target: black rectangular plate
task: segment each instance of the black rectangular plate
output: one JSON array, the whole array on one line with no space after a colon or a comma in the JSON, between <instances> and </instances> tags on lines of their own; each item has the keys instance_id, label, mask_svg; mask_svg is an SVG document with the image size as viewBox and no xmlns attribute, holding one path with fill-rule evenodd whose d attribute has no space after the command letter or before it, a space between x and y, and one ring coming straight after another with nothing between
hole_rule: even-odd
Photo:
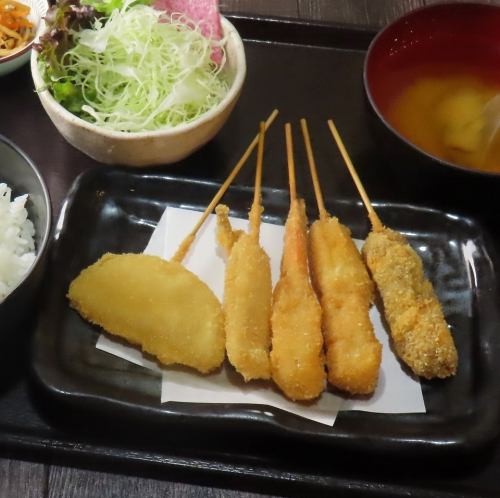
<instances>
[{"instance_id":1,"label":"black rectangular plate","mask_svg":"<svg viewBox=\"0 0 500 498\"><path fill-rule=\"evenodd\" d=\"M262 423L254 419L243 443L239 420L233 424L231 414L205 418L205 429L228 415L223 436L201 429L195 432L189 416L166 426L164 413L157 417L159 385L152 382L149 374L136 368L132 382L155 390L137 399L151 415L146 426L142 414L135 418L129 402L109 403L106 397L98 396L86 403L62 404L54 402L67 396L50 396L30 380L29 371L31 359L27 353L30 323L7 335L0 326L0 450L19 457L175 480L193 480L207 484L305 496L338 492L345 496L369 495L382 497L419 496L499 496L500 445L496 442L473 458L436 460L431 466L416 453L412 466L406 458L389 460L389 455L376 453L378 458L360 458L356 446L370 446L369 427L358 443L336 441L337 451L329 451L328 445L321 445L314 434L307 438L268 438L271 430L261 431ZM266 164L263 181L267 187L284 189L287 185L282 124L287 119L296 125L299 117L308 117L323 189L328 198L359 199L325 126L325 119L334 117L370 196L379 202L396 203L406 202L474 216L491 234L495 242L494 250L483 231L484 250L491 255L491 289L481 288L481 295L500 303L495 281L499 275L495 254L500 236L497 201L500 182L475 182L472 178L440 176L437 170L412 172L414 165L397 163L382 156L363 89L362 76L365 51L374 33L366 30L277 19L257 19L233 16L231 20L245 39L248 71L243 93L226 126L211 143L180 164L154 169L154 174L223 181L256 130L258 120L266 117L274 106L280 108L280 123L274 126L266 138ZM49 187L54 213L58 212L72 182L82 172L101 166L68 145L58 133L38 102L27 66L2 78L2 109L7 119L0 120L0 131L18 145L37 163ZM485 414L492 418L498 417L498 394L482 381L500 385L490 370L498 348L493 342L491 352L485 352L479 340L472 336L474 348L481 353L473 358L488 356L464 399L478 399L478 426ZM299 138L296 134L299 191L311 192ZM347 419L342 414L335 429L349 430L349 424L359 427L356 417L372 425L378 416L351 413ZM138 251L152 228L137 224L134 230ZM239 185L252 185L253 168L245 168L236 179ZM492 437L491 420L487 420L485 433L473 439L478 447ZM455 439L431 454L457 453ZM145 215L141 219L153 220L164 205ZM42 295L52 298L49 277ZM51 267L51 272L66 273L70 269ZM85 375L77 381L92 384ZM424 385L426 399L433 395ZM486 404L482 394L492 393ZM397 227L408 230L391 217ZM193 199L193 205L201 205L201 200ZM86 220L80 228L89 230ZM59 356L60 348L56 350L49 354ZM74 245L75 259L80 248ZM466 452L474 447L461 445ZM110 408L103 416L102 406ZM56 335L47 329L49 338ZM146 408L154 402L154 410Z\"/></svg>"},{"instance_id":2,"label":"black rectangular plate","mask_svg":"<svg viewBox=\"0 0 500 498\"><path fill-rule=\"evenodd\" d=\"M81 319L69 306L65 296L70 282L85 267L97 260L103 253L141 252L167 204L203 210L217 190L218 184L115 169L97 169L83 174L74 185L58 222L53 249L48 289L39 326L35 336L33 366L38 382L48 393L62 402L72 404L75 410L90 409L104 415L119 413L121 417L142 420L144 424L159 424L169 431L182 427L190 433L209 430L222 436L234 431L232 439L247 438L249 433L260 433L260 437L283 439L327 447L334 451L351 450L388 455L442 457L444 453L468 453L484 446L497 436L498 428L496 422L500 399L494 366L500 362L500 342L497 334L500 306L492 292L496 285L492 264L495 255L480 227L473 220L429 209L406 205L384 204L377 206L379 214L388 225L404 233L423 259L428 276L434 283L455 338L460 358L458 373L453 379L422 382L427 413L394 415L349 411L340 414L333 429L271 407L213 404L159 403L159 376L94 348L100 330ZM351 229L355 237L365 237L368 229L364 208L357 202L337 201L328 203L328 207ZM289 204L287 191L264 188L263 199L266 216L274 222L284 222ZM253 194L250 188L234 187L225 195L225 202L242 216L249 210ZM308 206L314 206L313 199L308 198Z\"/></svg>"}]
</instances>

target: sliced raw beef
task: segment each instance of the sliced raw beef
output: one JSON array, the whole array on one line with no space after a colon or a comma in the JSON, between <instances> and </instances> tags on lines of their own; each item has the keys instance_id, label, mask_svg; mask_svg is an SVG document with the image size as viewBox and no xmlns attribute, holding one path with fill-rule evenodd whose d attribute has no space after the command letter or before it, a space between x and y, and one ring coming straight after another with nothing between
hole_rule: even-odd
<instances>
[{"instance_id":1,"label":"sliced raw beef","mask_svg":"<svg viewBox=\"0 0 500 498\"><path fill-rule=\"evenodd\" d=\"M204 36L217 40L219 40L223 37L221 23L220 19L219 4L218 0L155 0L154 7L159 10L163 10L169 13L181 13L186 15L195 22L200 23L200 28ZM222 59L222 54L220 49L217 48L213 50L212 58L216 63L220 63Z\"/></svg>"}]
</instances>

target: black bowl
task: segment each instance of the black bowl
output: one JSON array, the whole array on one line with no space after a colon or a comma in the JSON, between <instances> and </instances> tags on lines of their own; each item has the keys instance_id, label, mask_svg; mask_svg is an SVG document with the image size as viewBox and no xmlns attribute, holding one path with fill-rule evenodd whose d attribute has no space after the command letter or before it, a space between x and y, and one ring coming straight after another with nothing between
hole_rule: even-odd
<instances>
[{"instance_id":1,"label":"black bowl","mask_svg":"<svg viewBox=\"0 0 500 498\"><path fill-rule=\"evenodd\" d=\"M32 306L41 282L44 270L48 243L51 225L51 208L48 190L40 173L30 158L8 139L0 134L0 183L6 183L12 190L13 196L28 194L28 199L26 203L29 219L33 222L35 230L35 246L36 258L31 267L19 284L0 304L0 335L7 334L15 331L19 326L33 314Z\"/></svg>"}]
</instances>

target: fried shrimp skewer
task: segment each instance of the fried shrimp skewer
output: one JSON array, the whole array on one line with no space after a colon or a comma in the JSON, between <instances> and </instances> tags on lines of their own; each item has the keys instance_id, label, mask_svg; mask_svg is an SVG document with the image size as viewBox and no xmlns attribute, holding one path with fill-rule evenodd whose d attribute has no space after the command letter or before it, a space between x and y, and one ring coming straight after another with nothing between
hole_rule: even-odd
<instances>
[{"instance_id":1,"label":"fried shrimp skewer","mask_svg":"<svg viewBox=\"0 0 500 498\"><path fill-rule=\"evenodd\" d=\"M359 252L351 237L350 230L335 217L331 217L325 208L306 121L302 119L301 124L312 179L319 212L319 219L312 224L309 234L309 253L312 279L320 299L323 312L323 332L326 349L326 361L328 373L328 381L337 388L352 394L369 394L373 392L377 383L381 360L381 345L375 336L369 316L369 310L373 300L374 286Z\"/></svg>"},{"instance_id":2,"label":"fried shrimp skewer","mask_svg":"<svg viewBox=\"0 0 500 498\"><path fill-rule=\"evenodd\" d=\"M431 283L426 279L421 260L401 234L384 226L378 217L364 189L332 120L328 120L328 125L366 207L372 225L372 229L363 247L363 255L383 300L386 318L389 324L393 342L397 355L419 376L429 379L437 377L444 378L455 374L458 360L457 350L442 310Z\"/></svg>"},{"instance_id":3,"label":"fried shrimp skewer","mask_svg":"<svg viewBox=\"0 0 500 498\"><path fill-rule=\"evenodd\" d=\"M163 364L180 364L192 367L203 373L208 373L219 367L225 358L225 339L222 306L210 288L195 275L184 267L181 262L205 219L222 196L257 144L256 137L219 190L195 227L181 244L176 254L170 261L144 254L106 254L95 263L85 269L71 282L68 292L70 303L84 318L104 329L109 333L125 339L155 357ZM276 115L276 111L268 118L267 125L271 124Z\"/></svg>"},{"instance_id":4,"label":"fried shrimp skewer","mask_svg":"<svg viewBox=\"0 0 500 498\"><path fill-rule=\"evenodd\" d=\"M271 363L273 380L291 400L310 400L319 396L324 389L326 376L324 367L323 340L321 329L321 308L310 282L309 276L307 246L307 222L304 200L298 199L296 193L292 138L290 123L285 126L290 190L290 208L285 227L284 244L280 278L274 290L271 322L272 326L272 340Z\"/></svg>"},{"instance_id":5,"label":"fried shrimp skewer","mask_svg":"<svg viewBox=\"0 0 500 498\"><path fill-rule=\"evenodd\" d=\"M225 277L223 311L224 309L227 354L230 362L246 381L254 379L269 379L271 375L269 357L271 342L270 320L271 314L272 288L270 261L268 256L259 244L260 227L262 210L261 201L261 184L265 129L262 122L260 131L253 203L249 215L249 233L232 230L228 217L229 209L222 204L216 207L218 229L217 234L218 241L228 254L228 258Z\"/></svg>"}]
</instances>

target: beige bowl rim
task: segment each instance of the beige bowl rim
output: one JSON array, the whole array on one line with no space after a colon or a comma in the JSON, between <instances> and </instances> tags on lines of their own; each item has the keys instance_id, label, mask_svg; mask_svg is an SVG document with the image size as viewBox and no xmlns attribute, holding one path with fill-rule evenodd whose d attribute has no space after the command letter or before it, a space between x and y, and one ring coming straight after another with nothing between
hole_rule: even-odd
<instances>
[{"instance_id":1,"label":"beige bowl rim","mask_svg":"<svg viewBox=\"0 0 500 498\"><path fill-rule=\"evenodd\" d=\"M65 120L102 136L117 139L136 139L163 136L175 136L184 134L211 120L224 110L239 95L246 75L246 62L243 42L236 29L229 20L221 15L221 20L224 34L227 40L226 44L234 43L236 57L235 72L235 77L229 90L220 103L193 121L170 128L151 131L137 132L116 131L103 128L83 120L66 109L54 99L47 89L38 68L38 54L34 49L31 54L31 71L36 91L43 97L45 102L52 107L53 111L61 115Z\"/></svg>"}]
</instances>

